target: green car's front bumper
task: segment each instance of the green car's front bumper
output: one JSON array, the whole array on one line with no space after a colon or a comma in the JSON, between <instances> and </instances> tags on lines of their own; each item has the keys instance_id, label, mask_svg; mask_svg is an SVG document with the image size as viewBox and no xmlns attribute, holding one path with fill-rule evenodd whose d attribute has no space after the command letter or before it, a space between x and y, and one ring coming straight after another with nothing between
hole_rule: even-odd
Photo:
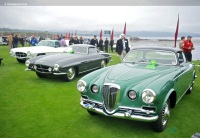
<instances>
[{"instance_id":1,"label":"green car's front bumper","mask_svg":"<svg viewBox=\"0 0 200 138\"><path fill-rule=\"evenodd\" d=\"M100 114L112 117L121 118L125 119L141 121L148 122L152 122L157 120L158 119L158 115L157 114L156 116L154 111L146 110L139 108L131 108L123 106L119 106L118 110L117 110L112 113L107 113L104 108L103 103L98 102L96 101L92 101L88 99L81 98L80 100L80 104L81 106L89 111L95 112Z\"/></svg>"}]
</instances>

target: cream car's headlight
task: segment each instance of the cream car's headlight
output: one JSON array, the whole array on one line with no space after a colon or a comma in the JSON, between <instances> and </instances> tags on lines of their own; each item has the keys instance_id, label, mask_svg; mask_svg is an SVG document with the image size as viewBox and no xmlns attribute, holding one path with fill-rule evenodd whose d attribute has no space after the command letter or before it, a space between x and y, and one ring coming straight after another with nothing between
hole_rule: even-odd
<instances>
[{"instance_id":1,"label":"cream car's headlight","mask_svg":"<svg viewBox=\"0 0 200 138\"><path fill-rule=\"evenodd\" d=\"M53 69L55 70L53 71L58 71L59 69L59 65L57 64L55 64Z\"/></svg>"},{"instance_id":2,"label":"cream car's headlight","mask_svg":"<svg viewBox=\"0 0 200 138\"><path fill-rule=\"evenodd\" d=\"M27 56L31 56L31 54L29 50L27 53Z\"/></svg>"},{"instance_id":3,"label":"cream car's headlight","mask_svg":"<svg viewBox=\"0 0 200 138\"><path fill-rule=\"evenodd\" d=\"M80 92L84 92L86 89L86 82L82 80L79 80L77 84L77 88Z\"/></svg>"},{"instance_id":4,"label":"cream car's headlight","mask_svg":"<svg viewBox=\"0 0 200 138\"><path fill-rule=\"evenodd\" d=\"M156 95L154 91L150 89L145 89L142 93L142 98L143 102L147 103L147 104L151 103L156 99Z\"/></svg>"},{"instance_id":5,"label":"cream car's headlight","mask_svg":"<svg viewBox=\"0 0 200 138\"><path fill-rule=\"evenodd\" d=\"M25 64L28 68L30 64L30 61L28 59L25 63Z\"/></svg>"}]
</instances>

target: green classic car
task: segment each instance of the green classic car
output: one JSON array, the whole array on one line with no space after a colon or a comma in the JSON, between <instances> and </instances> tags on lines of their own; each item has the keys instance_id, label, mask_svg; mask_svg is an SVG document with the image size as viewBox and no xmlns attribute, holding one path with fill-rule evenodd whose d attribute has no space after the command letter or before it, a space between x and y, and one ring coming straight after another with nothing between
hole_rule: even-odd
<instances>
[{"instance_id":1,"label":"green classic car","mask_svg":"<svg viewBox=\"0 0 200 138\"><path fill-rule=\"evenodd\" d=\"M170 108L174 108L175 106L184 95L186 93L191 93L196 75L195 74L195 65L186 61L184 54L180 49L163 47L135 47L127 54L122 63L97 70L81 78L77 83L77 88L81 94L81 98L80 105L92 115L96 114L100 114L112 117L148 122L152 122L154 130L160 132L165 129L170 115Z\"/></svg>"}]
</instances>

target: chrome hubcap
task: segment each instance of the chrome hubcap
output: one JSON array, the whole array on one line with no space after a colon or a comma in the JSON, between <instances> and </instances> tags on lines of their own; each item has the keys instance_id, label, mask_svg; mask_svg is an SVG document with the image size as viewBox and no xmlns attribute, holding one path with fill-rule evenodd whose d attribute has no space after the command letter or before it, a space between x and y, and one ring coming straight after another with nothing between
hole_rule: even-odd
<instances>
[{"instance_id":1,"label":"chrome hubcap","mask_svg":"<svg viewBox=\"0 0 200 138\"><path fill-rule=\"evenodd\" d=\"M73 79L75 75L75 69L73 68L69 68L67 72L67 76L69 79Z\"/></svg>"},{"instance_id":2,"label":"chrome hubcap","mask_svg":"<svg viewBox=\"0 0 200 138\"><path fill-rule=\"evenodd\" d=\"M101 68L107 67L106 66L104 59L102 62L101 60Z\"/></svg>"},{"instance_id":3,"label":"chrome hubcap","mask_svg":"<svg viewBox=\"0 0 200 138\"><path fill-rule=\"evenodd\" d=\"M170 116L170 112L168 104L166 102L166 104L162 112L162 123L164 126L167 122Z\"/></svg>"}]
</instances>

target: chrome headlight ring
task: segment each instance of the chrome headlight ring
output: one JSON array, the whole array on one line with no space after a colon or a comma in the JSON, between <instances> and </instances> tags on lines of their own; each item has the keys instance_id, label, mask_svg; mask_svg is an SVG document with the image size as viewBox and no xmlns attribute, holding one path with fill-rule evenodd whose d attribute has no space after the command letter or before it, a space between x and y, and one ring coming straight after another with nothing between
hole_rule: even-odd
<instances>
[{"instance_id":1,"label":"chrome headlight ring","mask_svg":"<svg viewBox=\"0 0 200 138\"><path fill-rule=\"evenodd\" d=\"M153 102L156 98L156 95L154 91L150 89L145 89L144 91L143 89L142 95L142 99L144 103L149 104Z\"/></svg>"},{"instance_id":2,"label":"chrome headlight ring","mask_svg":"<svg viewBox=\"0 0 200 138\"><path fill-rule=\"evenodd\" d=\"M131 91L128 91L127 95L130 100L135 100L137 97L137 93L133 90L129 90Z\"/></svg>"},{"instance_id":3,"label":"chrome headlight ring","mask_svg":"<svg viewBox=\"0 0 200 138\"><path fill-rule=\"evenodd\" d=\"M91 92L95 94L98 93L99 89L97 85L95 84L94 83L91 87Z\"/></svg>"},{"instance_id":4,"label":"chrome headlight ring","mask_svg":"<svg viewBox=\"0 0 200 138\"><path fill-rule=\"evenodd\" d=\"M80 90L78 91L82 93L85 92L86 88L87 85L85 81L81 80L80 79L77 83L77 89Z\"/></svg>"},{"instance_id":5,"label":"chrome headlight ring","mask_svg":"<svg viewBox=\"0 0 200 138\"><path fill-rule=\"evenodd\" d=\"M25 64L28 68L30 64L30 61L28 59L25 63Z\"/></svg>"},{"instance_id":6,"label":"chrome headlight ring","mask_svg":"<svg viewBox=\"0 0 200 138\"><path fill-rule=\"evenodd\" d=\"M31 56L31 52L29 50L27 53L27 56Z\"/></svg>"},{"instance_id":7,"label":"chrome headlight ring","mask_svg":"<svg viewBox=\"0 0 200 138\"><path fill-rule=\"evenodd\" d=\"M59 71L59 65L57 64L55 64L53 70L55 71Z\"/></svg>"}]
</instances>

